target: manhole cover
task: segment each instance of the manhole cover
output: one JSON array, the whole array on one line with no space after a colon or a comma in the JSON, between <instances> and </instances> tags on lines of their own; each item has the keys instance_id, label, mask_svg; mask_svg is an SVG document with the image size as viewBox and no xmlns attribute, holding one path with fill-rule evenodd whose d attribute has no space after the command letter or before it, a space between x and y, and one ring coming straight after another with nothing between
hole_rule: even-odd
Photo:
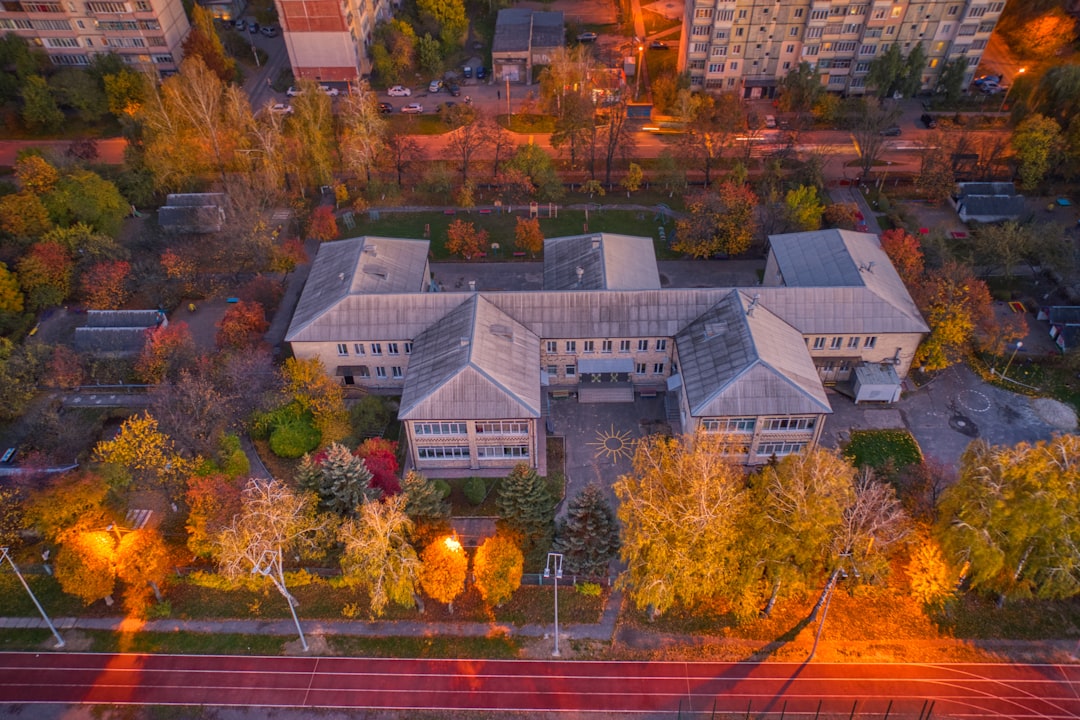
<instances>
[{"instance_id":1,"label":"manhole cover","mask_svg":"<svg viewBox=\"0 0 1080 720\"><path fill-rule=\"evenodd\" d=\"M950 427L963 435L974 438L979 436L979 432L978 427L968 417L957 414L951 417L949 421Z\"/></svg>"}]
</instances>

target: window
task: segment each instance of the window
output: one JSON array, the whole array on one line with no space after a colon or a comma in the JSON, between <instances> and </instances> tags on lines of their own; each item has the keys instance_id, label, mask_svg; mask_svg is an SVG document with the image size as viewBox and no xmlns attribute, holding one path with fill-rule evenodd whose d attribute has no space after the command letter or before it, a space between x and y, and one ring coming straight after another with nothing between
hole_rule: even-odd
<instances>
[{"instance_id":1,"label":"window","mask_svg":"<svg viewBox=\"0 0 1080 720\"><path fill-rule=\"evenodd\" d=\"M376 377L379 379L386 379L387 377L386 371L385 367L379 366L375 368L376 370Z\"/></svg>"},{"instance_id":2,"label":"window","mask_svg":"<svg viewBox=\"0 0 1080 720\"><path fill-rule=\"evenodd\" d=\"M657 339L655 345L656 351L662 351L660 352L666 351L667 339Z\"/></svg>"},{"instance_id":3,"label":"window","mask_svg":"<svg viewBox=\"0 0 1080 720\"><path fill-rule=\"evenodd\" d=\"M45 41L45 46L53 48L75 48L79 47L79 42L77 38L47 38Z\"/></svg>"},{"instance_id":4,"label":"window","mask_svg":"<svg viewBox=\"0 0 1080 720\"><path fill-rule=\"evenodd\" d=\"M584 353L595 353L595 344L593 340L584 341Z\"/></svg>"},{"instance_id":5,"label":"window","mask_svg":"<svg viewBox=\"0 0 1080 720\"><path fill-rule=\"evenodd\" d=\"M875 347L877 338L876 336L869 336L864 339L863 345L865 349L871 349Z\"/></svg>"},{"instance_id":6,"label":"window","mask_svg":"<svg viewBox=\"0 0 1080 720\"><path fill-rule=\"evenodd\" d=\"M754 430L756 419L751 417L743 418L709 418L703 420L703 426L706 432L733 433L750 433Z\"/></svg>"},{"instance_id":7,"label":"window","mask_svg":"<svg viewBox=\"0 0 1080 720\"><path fill-rule=\"evenodd\" d=\"M339 356L348 356L348 349L347 344L343 343L337 343L337 351Z\"/></svg>"},{"instance_id":8,"label":"window","mask_svg":"<svg viewBox=\"0 0 1080 720\"><path fill-rule=\"evenodd\" d=\"M861 28L861 26L857 24L845 24L842 30L842 34L858 34Z\"/></svg>"},{"instance_id":9,"label":"window","mask_svg":"<svg viewBox=\"0 0 1080 720\"><path fill-rule=\"evenodd\" d=\"M372 343L371 347L372 355L378 356L382 355L382 347L381 343Z\"/></svg>"},{"instance_id":10,"label":"window","mask_svg":"<svg viewBox=\"0 0 1080 720\"><path fill-rule=\"evenodd\" d=\"M630 352L631 345L629 340L620 340L620 352Z\"/></svg>"},{"instance_id":11,"label":"window","mask_svg":"<svg viewBox=\"0 0 1080 720\"><path fill-rule=\"evenodd\" d=\"M705 53L708 48L708 43L693 43L691 47L691 52L698 53Z\"/></svg>"},{"instance_id":12,"label":"window","mask_svg":"<svg viewBox=\"0 0 1080 720\"><path fill-rule=\"evenodd\" d=\"M174 58L170 55L153 55L152 59L155 64L174 64Z\"/></svg>"},{"instance_id":13,"label":"window","mask_svg":"<svg viewBox=\"0 0 1080 720\"><path fill-rule=\"evenodd\" d=\"M733 71L738 70L738 62L734 61L730 63L730 69ZM729 82L729 85L733 84Z\"/></svg>"},{"instance_id":14,"label":"window","mask_svg":"<svg viewBox=\"0 0 1080 720\"><path fill-rule=\"evenodd\" d=\"M840 349L842 346L842 337L832 337L830 344L830 349Z\"/></svg>"},{"instance_id":15,"label":"window","mask_svg":"<svg viewBox=\"0 0 1080 720\"><path fill-rule=\"evenodd\" d=\"M836 52L852 52L857 48L857 43L852 41L847 41L843 42L839 42L835 43L835 48L834 48Z\"/></svg>"},{"instance_id":16,"label":"window","mask_svg":"<svg viewBox=\"0 0 1080 720\"><path fill-rule=\"evenodd\" d=\"M476 433L481 434L524 435L529 435L528 423L524 421L486 421L482 422L476 422Z\"/></svg>"},{"instance_id":17,"label":"window","mask_svg":"<svg viewBox=\"0 0 1080 720\"><path fill-rule=\"evenodd\" d=\"M576 376L576 365L572 364L565 365L565 373L566 377L572 377Z\"/></svg>"},{"instance_id":18,"label":"window","mask_svg":"<svg viewBox=\"0 0 1080 720\"><path fill-rule=\"evenodd\" d=\"M388 343L388 355L399 355L399 347L398 343Z\"/></svg>"},{"instance_id":19,"label":"window","mask_svg":"<svg viewBox=\"0 0 1080 720\"><path fill-rule=\"evenodd\" d=\"M875 9L873 13L873 19L878 20L886 18L887 9Z\"/></svg>"},{"instance_id":20,"label":"window","mask_svg":"<svg viewBox=\"0 0 1080 720\"><path fill-rule=\"evenodd\" d=\"M413 345L412 342L405 342L404 345L404 353L407 355L411 355Z\"/></svg>"},{"instance_id":21,"label":"window","mask_svg":"<svg viewBox=\"0 0 1080 720\"><path fill-rule=\"evenodd\" d=\"M358 366L359 373L359 377L363 379L370 379L370 372L368 366Z\"/></svg>"},{"instance_id":22,"label":"window","mask_svg":"<svg viewBox=\"0 0 1080 720\"><path fill-rule=\"evenodd\" d=\"M948 8L947 15L952 16L953 16L957 15L959 10L959 6L952 6Z\"/></svg>"},{"instance_id":23,"label":"window","mask_svg":"<svg viewBox=\"0 0 1080 720\"><path fill-rule=\"evenodd\" d=\"M805 37L808 39L814 39L822 37L823 31L823 27L811 27L807 28Z\"/></svg>"},{"instance_id":24,"label":"window","mask_svg":"<svg viewBox=\"0 0 1080 720\"><path fill-rule=\"evenodd\" d=\"M976 33L977 27L975 24L966 24L960 26L958 33L959 36L971 36Z\"/></svg>"},{"instance_id":25,"label":"window","mask_svg":"<svg viewBox=\"0 0 1080 720\"><path fill-rule=\"evenodd\" d=\"M436 447L417 447L418 458L422 460L447 459L468 459L470 456L468 446L440 446Z\"/></svg>"},{"instance_id":26,"label":"window","mask_svg":"<svg viewBox=\"0 0 1080 720\"><path fill-rule=\"evenodd\" d=\"M546 365L546 371L549 377L557 377L558 373L558 367L555 365Z\"/></svg>"},{"instance_id":27,"label":"window","mask_svg":"<svg viewBox=\"0 0 1080 720\"><path fill-rule=\"evenodd\" d=\"M870 62L858 62L855 67L855 72L864 73L869 72Z\"/></svg>"},{"instance_id":28,"label":"window","mask_svg":"<svg viewBox=\"0 0 1080 720\"><path fill-rule=\"evenodd\" d=\"M901 17L902 12L903 8L899 6L894 6L891 10L890 17L894 19Z\"/></svg>"},{"instance_id":29,"label":"window","mask_svg":"<svg viewBox=\"0 0 1080 720\"><path fill-rule=\"evenodd\" d=\"M994 2L989 7L989 12L994 13L999 13L1003 11L1005 4L1004 2Z\"/></svg>"},{"instance_id":30,"label":"window","mask_svg":"<svg viewBox=\"0 0 1080 720\"><path fill-rule=\"evenodd\" d=\"M758 446L756 454L760 457L767 457L772 455L781 456L792 454L797 454L803 451L806 446L806 442L769 442L767 443L762 443Z\"/></svg>"},{"instance_id":31,"label":"window","mask_svg":"<svg viewBox=\"0 0 1080 720\"><path fill-rule=\"evenodd\" d=\"M813 349L817 350L824 349L825 345L825 337L818 337L814 338L813 345Z\"/></svg>"},{"instance_id":32,"label":"window","mask_svg":"<svg viewBox=\"0 0 1080 720\"><path fill-rule=\"evenodd\" d=\"M696 36L709 35L709 26L705 25L693 25L692 28L691 34Z\"/></svg>"},{"instance_id":33,"label":"window","mask_svg":"<svg viewBox=\"0 0 1080 720\"><path fill-rule=\"evenodd\" d=\"M728 50L727 46L714 46L712 49L712 56L717 57L723 57L727 55Z\"/></svg>"},{"instance_id":34,"label":"window","mask_svg":"<svg viewBox=\"0 0 1080 720\"><path fill-rule=\"evenodd\" d=\"M728 31L725 29L716 29L714 36L715 39L719 40L728 39Z\"/></svg>"},{"instance_id":35,"label":"window","mask_svg":"<svg viewBox=\"0 0 1080 720\"><path fill-rule=\"evenodd\" d=\"M729 22L733 21L734 17L734 10L720 10L717 15L717 20L723 22Z\"/></svg>"},{"instance_id":36,"label":"window","mask_svg":"<svg viewBox=\"0 0 1080 720\"><path fill-rule=\"evenodd\" d=\"M813 430L816 424L816 417L780 417L778 418L767 418L762 420L762 430L767 431Z\"/></svg>"},{"instance_id":37,"label":"window","mask_svg":"<svg viewBox=\"0 0 1080 720\"><path fill-rule=\"evenodd\" d=\"M785 52L788 53L793 53L795 49L795 45L794 44L790 44L786 46Z\"/></svg>"},{"instance_id":38,"label":"window","mask_svg":"<svg viewBox=\"0 0 1080 720\"><path fill-rule=\"evenodd\" d=\"M635 374L640 375L644 375L646 372L646 363L635 363Z\"/></svg>"},{"instance_id":39,"label":"window","mask_svg":"<svg viewBox=\"0 0 1080 720\"><path fill-rule=\"evenodd\" d=\"M828 10L811 10L810 20L822 20L828 18Z\"/></svg>"},{"instance_id":40,"label":"window","mask_svg":"<svg viewBox=\"0 0 1080 720\"><path fill-rule=\"evenodd\" d=\"M697 8L695 11L695 18L702 19L710 19L713 15L713 9L709 8Z\"/></svg>"},{"instance_id":41,"label":"window","mask_svg":"<svg viewBox=\"0 0 1080 720\"><path fill-rule=\"evenodd\" d=\"M846 83L847 79L847 75L830 75L828 79L828 84L842 86Z\"/></svg>"},{"instance_id":42,"label":"window","mask_svg":"<svg viewBox=\"0 0 1080 720\"><path fill-rule=\"evenodd\" d=\"M602 353L612 353L612 340L602 340Z\"/></svg>"},{"instance_id":43,"label":"window","mask_svg":"<svg viewBox=\"0 0 1080 720\"><path fill-rule=\"evenodd\" d=\"M467 435L467 424L463 422L426 422L424 423L413 423L414 434L419 436Z\"/></svg>"},{"instance_id":44,"label":"window","mask_svg":"<svg viewBox=\"0 0 1080 720\"><path fill-rule=\"evenodd\" d=\"M653 374L663 374L665 367L665 363L659 362L661 363L654 363L653 368Z\"/></svg>"},{"instance_id":45,"label":"window","mask_svg":"<svg viewBox=\"0 0 1080 720\"><path fill-rule=\"evenodd\" d=\"M638 340L637 348L638 352L648 352L648 342L647 338L642 340Z\"/></svg>"},{"instance_id":46,"label":"window","mask_svg":"<svg viewBox=\"0 0 1080 720\"><path fill-rule=\"evenodd\" d=\"M394 366L391 368L392 374L393 379L403 379L403 372L402 367L398 366Z\"/></svg>"},{"instance_id":47,"label":"window","mask_svg":"<svg viewBox=\"0 0 1080 720\"><path fill-rule=\"evenodd\" d=\"M794 17L802 17L803 15L803 8L797 8L794 12Z\"/></svg>"},{"instance_id":48,"label":"window","mask_svg":"<svg viewBox=\"0 0 1080 720\"><path fill-rule=\"evenodd\" d=\"M790 70L791 68L791 62L787 61L786 61L782 64L782 68L785 70ZM788 46L792 48L789 52L793 51L794 47L795 46Z\"/></svg>"},{"instance_id":49,"label":"window","mask_svg":"<svg viewBox=\"0 0 1080 720\"><path fill-rule=\"evenodd\" d=\"M976 6L969 8L967 13L967 17L972 18L979 18L986 14L987 8L986 6Z\"/></svg>"},{"instance_id":50,"label":"window","mask_svg":"<svg viewBox=\"0 0 1080 720\"><path fill-rule=\"evenodd\" d=\"M860 340L858 336L854 336L849 338L848 343L848 349L858 349L860 344Z\"/></svg>"},{"instance_id":51,"label":"window","mask_svg":"<svg viewBox=\"0 0 1080 720\"><path fill-rule=\"evenodd\" d=\"M512 445L510 446L481 446L477 448L478 457L483 458L525 458L529 457L529 449L527 445Z\"/></svg>"},{"instance_id":52,"label":"window","mask_svg":"<svg viewBox=\"0 0 1080 720\"><path fill-rule=\"evenodd\" d=\"M137 13L138 12L150 12L151 8L150 3L142 0L135 3Z\"/></svg>"},{"instance_id":53,"label":"window","mask_svg":"<svg viewBox=\"0 0 1080 720\"><path fill-rule=\"evenodd\" d=\"M92 14L119 14L129 12L124 2L88 2L85 9ZM28 5L26 9L36 8L38 5Z\"/></svg>"},{"instance_id":54,"label":"window","mask_svg":"<svg viewBox=\"0 0 1080 720\"><path fill-rule=\"evenodd\" d=\"M742 9L738 11L738 15L739 19L746 19L747 15L747 11L746 9Z\"/></svg>"},{"instance_id":55,"label":"window","mask_svg":"<svg viewBox=\"0 0 1080 720\"><path fill-rule=\"evenodd\" d=\"M866 45L863 45L860 47L859 54L864 56L869 55L876 55L877 45L870 44Z\"/></svg>"},{"instance_id":56,"label":"window","mask_svg":"<svg viewBox=\"0 0 1080 720\"><path fill-rule=\"evenodd\" d=\"M743 37L744 35L744 28L736 28L735 32L735 36L738 37Z\"/></svg>"},{"instance_id":57,"label":"window","mask_svg":"<svg viewBox=\"0 0 1080 720\"><path fill-rule=\"evenodd\" d=\"M557 341L549 340L546 343L546 349L547 353L551 353L552 354L557 353Z\"/></svg>"},{"instance_id":58,"label":"window","mask_svg":"<svg viewBox=\"0 0 1080 720\"><path fill-rule=\"evenodd\" d=\"M571 340L565 342L565 348L567 353L576 353L576 341Z\"/></svg>"}]
</instances>

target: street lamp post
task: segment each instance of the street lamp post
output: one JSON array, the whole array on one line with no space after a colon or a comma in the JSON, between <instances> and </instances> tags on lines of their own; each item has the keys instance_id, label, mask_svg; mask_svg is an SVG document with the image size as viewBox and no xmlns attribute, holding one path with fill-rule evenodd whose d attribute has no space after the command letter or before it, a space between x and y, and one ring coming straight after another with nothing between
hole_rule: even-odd
<instances>
[{"instance_id":1,"label":"street lamp post","mask_svg":"<svg viewBox=\"0 0 1080 720\"><path fill-rule=\"evenodd\" d=\"M643 43L638 45L638 56L637 65L635 70L636 74L636 81L635 100L640 100L641 79L643 67L643 55L644 47Z\"/></svg>"},{"instance_id":2,"label":"street lamp post","mask_svg":"<svg viewBox=\"0 0 1080 720\"><path fill-rule=\"evenodd\" d=\"M1002 377L1006 378L1008 370L1009 370L1014 359L1017 353L1023 346L1023 341L1017 341L1016 346L1008 361L1006 366L1002 373Z\"/></svg>"},{"instance_id":3,"label":"street lamp post","mask_svg":"<svg viewBox=\"0 0 1080 720\"><path fill-rule=\"evenodd\" d=\"M999 113L1003 111L1009 96L1013 88L1011 85L1006 92L999 109ZM1015 81L1018 76L1026 72L1026 67L1020 67L1017 72L1017 76L1014 76L1013 81L1013 85L1015 85Z\"/></svg>"},{"instance_id":4,"label":"street lamp post","mask_svg":"<svg viewBox=\"0 0 1080 720\"><path fill-rule=\"evenodd\" d=\"M60 635L29 586L12 558L9 547L0 547L0 564L6 559L13 569L20 582L28 594L50 630L57 641L56 647L61 648L65 647L65 642Z\"/></svg>"},{"instance_id":5,"label":"street lamp post","mask_svg":"<svg viewBox=\"0 0 1080 720\"><path fill-rule=\"evenodd\" d=\"M560 657L559 644L558 613L558 579L562 577L563 571L563 554L559 553L548 553L546 566L544 572L544 578L554 577L554 644L553 657Z\"/></svg>"}]
</instances>

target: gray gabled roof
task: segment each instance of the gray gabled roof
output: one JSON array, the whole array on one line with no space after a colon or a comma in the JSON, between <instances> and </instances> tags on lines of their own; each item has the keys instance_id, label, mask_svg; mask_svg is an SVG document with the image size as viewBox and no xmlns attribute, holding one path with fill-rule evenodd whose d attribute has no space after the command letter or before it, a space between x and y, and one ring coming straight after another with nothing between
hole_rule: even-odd
<instances>
[{"instance_id":1,"label":"gray gabled roof","mask_svg":"<svg viewBox=\"0 0 1080 720\"><path fill-rule=\"evenodd\" d=\"M545 290L632 290L657 289L661 287L652 238L606 233L545 239L544 247L544 278L543 285Z\"/></svg>"},{"instance_id":2,"label":"gray gabled roof","mask_svg":"<svg viewBox=\"0 0 1080 720\"><path fill-rule=\"evenodd\" d=\"M763 307L760 299L751 299L739 291L731 291L727 296L699 317L675 337L683 383L691 413L694 417L741 416L757 416L773 414L832 413L819 377L800 332Z\"/></svg>"},{"instance_id":3,"label":"gray gabled roof","mask_svg":"<svg viewBox=\"0 0 1080 720\"><path fill-rule=\"evenodd\" d=\"M1017 192L1013 183L1009 182L966 182L957 184L959 197L974 195L1016 196Z\"/></svg>"},{"instance_id":4,"label":"gray gabled roof","mask_svg":"<svg viewBox=\"0 0 1080 720\"><path fill-rule=\"evenodd\" d=\"M1020 217L1029 212L1026 199L1022 196L986 195L974 195L968 194L960 198L957 202L957 212L964 218L990 218L999 219Z\"/></svg>"},{"instance_id":5,"label":"gray gabled roof","mask_svg":"<svg viewBox=\"0 0 1080 720\"><path fill-rule=\"evenodd\" d=\"M769 238L770 248L782 276L784 285L788 287L819 288L835 291L844 288L864 288L895 311L899 311L922 327L921 332L928 330L908 290L881 246L876 235L835 229L817 231L774 235ZM838 308L835 312L849 313L863 308ZM824 312L823 321L832 313L826 308L818 308ZM804 332L812 332L797 322L792 322Z\"/></svg>"},{"instance_id":6,"label":"gray gabled roof","mask_svg":"<svg viewBox=\"0 0 1080 720\"><path fill-rule=\"evenodd\" d=\"M498 419L540 416L540 342L537 336L479 295L473 294L418 336L414 343L398 416L402 419Z\"/></svg>"},{"instance_id":7,"label":"gray gabled roof","mask_svg":"<svg viewBox=\"0 0 1080 720\"><path fill-rule=\"evenodd\" d=\"M426 280L429 241L366 236L352 239L326 243L320 246L286 335L286 340L293 340L304 328L348 297L362 295L420 294Z\"/></svg>"},{"instance_id":8,"label":"gray gabled roof","mask_svg":"<svg viewBox=\"0 0 1080 720\"><path fill-rule=\"evenodd\" d=\"M565 34L564 17L562 11L536 11L520 8L509 8L498 11L492 49L492 53L527 52L533 47L547 48L565 46Z\"/></svg>"}]
</instances>

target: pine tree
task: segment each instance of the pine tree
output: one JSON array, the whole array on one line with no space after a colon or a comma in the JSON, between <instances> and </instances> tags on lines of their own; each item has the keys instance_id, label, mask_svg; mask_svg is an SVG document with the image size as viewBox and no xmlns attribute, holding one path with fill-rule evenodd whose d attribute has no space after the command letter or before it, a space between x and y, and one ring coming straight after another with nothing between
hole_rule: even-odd
<instances>
[{"instance_id":1,"label":"pine tree","mask_svg":"<svg viewBox=\"0 0 1080 720\"><path fill-rule=\"evenodd\" d=\"M450 505L437 485L421 474L411 470L404 477L402 483L402 491L406 498L405 512L411 519L425 519L444 518L450 515Z\"/></svg>"},{"instance_id":2,"label":"pine tree","mask_svg":"<svg viewBox=\"0 0 1080 720\"><path fill-rule=\"evenodd\" d=\"M593 577L601 577L607 574L608 565L619 549L619 533L614 511L596 484L590 484L573 498L569 505L566 519L559 522L554 549L564 554L565 569L568 573Z\"/></svg>"},{"instance_id":3,"label":"pine tree","mask_svg":"<svg viewBox=\"0 0 1080 720\"><path fill-rule=\"evenodd\" d=\"M322 508L343 516L353 516L364 500L375 500L382 494L371 486L372 475L361 458L356 457L343 445L334 442L326 450L314 455L305 455L298 471L297 479L302 488L314 491L319 497Z\"/></svg>"},{"instance_id":4,"label":"pine tree","mask_svg":"<svg viewBox=\"0 0 1080 720\"><path fill-rule=\"evenodd\" d=\"M555 502L548 489L545 479L539 476L535 470L526 464L522 463L514 467L510 474L502 481L496 503L499 513L507 528L523 535L523 551L534 559L534 554L540 550L546 551L551 539L553 528Z\"/></svg>"}]
</instances>

